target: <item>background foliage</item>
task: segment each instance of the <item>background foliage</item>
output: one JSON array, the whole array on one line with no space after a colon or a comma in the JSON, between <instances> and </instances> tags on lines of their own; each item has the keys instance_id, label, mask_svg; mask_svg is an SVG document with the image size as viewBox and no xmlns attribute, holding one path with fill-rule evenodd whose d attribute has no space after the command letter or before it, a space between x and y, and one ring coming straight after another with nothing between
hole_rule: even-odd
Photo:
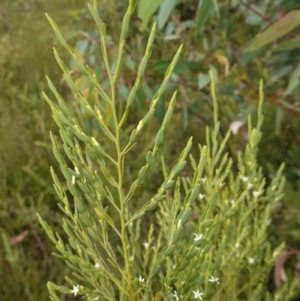
<instances>
[{"instance_id":1,"label":"background foliage","mask_svg":"<svg viewBox=\"0 0 300 301\"><path fill-rule=\"evenodd\" d=\"M135 101L135 114L130 117L134 122L144 112L152 95L161 81L172 55L180 44L184 44L184 51L169 88L171 93L177 87L179 91L178 102L165 146L171 145L169 163L173 163L186 138L192 135L197 143L204 139L204 127L212 124L212 110L210 102L208 70L212 70L217 80L217 92L221 110L221 121L223 133L237 120L244 122L247 114L253 112L258 96L258 80L263 77L265 84L265 95L263 136L259 152L260 164L264 166L264 174L270 180L282 161L286 162L285 175L287 179L285 198L274 214L270 239L276 245L285 240L289 246L300 248L298 196L300 187L300 170L299 147L300 143L299 94L299 26L294 28L291 36L287 34L280 39L252 52L244 52L256 35L266 29L271 21L275 22L288 12L300 8L298 1L283 0L271 1L202 1L200 7L197 0L167 1L157 1L156 7L150 9L143 6L147 1L141 1L129 32L130 45L126 50L125 64L126 69L122 76L123 83L119 88L119 100L124 102L135 78L137 63L141 58L153 18L157 17L159 28L147 75ZM60 215L49 172L49 165L56 165L51 149L49 130L55 131L49 109L42 99L40 91L47 90L45 74L49 75L76 111L79 118L86 131L96 131L88 115L79 107L62 80L50 46L60 48L44 15L45 11L54 19L79 54L105 79L104 67L100 57L97 32L83 0L49 1L24 0L17 1L3 0L0 5L0 140L0 230L2 238L0 242L0 279L8 285L0 287L1 300L9 300L23 297L27 300L47 299L48 293L44 284L49 280L58 282L62 264L50 256L52 247L36 220L35 212L40 212L49 223L60 225ZM111 55L116 54L121 17L127 5L126 1L101 0L101 16L108 28ZM246 129L243 125L231 141L229 151L233 156L244 146L247 138ZM137 153L128 171L128 182L140 159L138 155L147 146L148 136L141 137ZM149 137L157 130L165 112L165 104L162 100L157 110L156 119L149 129ZM79 75L76 83L81 90L92 99L95 93ZM69 65L76 74L76 69L71 59ZM146 199L149 192L145 191L141 197ZM159 175L153 174L154 184ZM60 51L68 60L67 53Z\"/></svg>"}]
</instances>

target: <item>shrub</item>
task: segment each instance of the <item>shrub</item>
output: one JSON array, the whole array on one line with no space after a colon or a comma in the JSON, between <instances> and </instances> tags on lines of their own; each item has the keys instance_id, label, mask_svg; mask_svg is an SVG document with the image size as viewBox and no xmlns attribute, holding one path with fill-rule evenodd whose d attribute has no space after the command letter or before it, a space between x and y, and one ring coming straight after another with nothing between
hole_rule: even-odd
<instances>
[{"instance_id":1,"label":"shrub","mask_svg":"<svg viewBox=\"0 0 300 301\"><path fill-rule=\"evenodd\" d=\"M237 156L236 169L226 149L231 132L221 139L219 135L218 107L212 73L210 75L214 126L212 130L206 127L206 145L199 145L199 157L191 156L192 138L188 139L174 166L166 166L162 146L176 103L176 91L171 97L166 114L139 171L128 186L126 178L127 160L140 137L145 132L153 117L159 100L164 93L178 61L182 47L178 50L166 72L162 83L150 103L148 111L129 133L126 127L132 104L139 89L152 48L156 25L152 27L144 55L137 70L137 77L125 105L117 99L116 88L121 72L130 18L136 6L136 0L130 0L128 8L123 19L117 64L111 65L107 48L106 29L98 14L96 0L90 0L89 9L99 29L102 58L105 64L110 89L105 88L98 79L96 73L88 66L83 64L75 52L68 44L52 19L48 18L60 43L69 51L79 71L98 92L98 97L92 101L86 98L74 83L74 79L54 48L54 54L64 74L64 78L84 111L98 124L92 135L82 130L79 122L49 79L48 83L57 101L57 105L44 95L52 110L54 119L60 130L62 148L55 136L51 135L54 155L66 180L67 190L59 180L55 172L51 169L55 190L61 201L59 205L65 216L63 226L67 239L52 231L51 226L38 215L40 222L58 251L57 256L65 261L74 273L65 277L68 287L49 282L48 287L52 300L60 300L58 293L79 295L90 300L245 300L287 300L292 296L295 283L290 283L273 294L267 291L267 281L275 259L284 245L272 250L267 238L267 230L271 212L283 195L284 179L282 175L283 164L267 186L257 161L258 144L261 138L263 93L261 82L256 127L248 117L249 142L242 153ZM160 166L164 178L154 194L146 200L140 196L142 190L149 189L151 170ZM168 145L168 153L172 146Z\"/></svg>"}]
</instances>

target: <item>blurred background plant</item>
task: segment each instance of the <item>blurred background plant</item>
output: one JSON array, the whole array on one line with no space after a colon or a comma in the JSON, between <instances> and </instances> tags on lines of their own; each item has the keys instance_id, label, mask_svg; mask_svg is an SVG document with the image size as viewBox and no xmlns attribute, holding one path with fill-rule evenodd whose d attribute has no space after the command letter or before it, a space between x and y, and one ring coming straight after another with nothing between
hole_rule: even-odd
<instances>
[{"instance_id":1,"label":"blurred background plant","mask_svg":"<svg viewBox=\"0 0 300 301\"><path fill-rule=\"evenodd\" d=\"M247 114L252 113L258 99L258 79L264 79L265 95L263 137L258 156L266 178L270 180L282 161L286 162L285 174L287 182L284 200L274 213L269 239L275 244L286 241L288 246L300 249L299 213L300 169L299 149L300 143L299 95L300 57L300 36L299 15L289 19L290 32L280 33L280 23L287 14L300 8L300 3L296 0L256 1L218 0L158 0L152 1L140 0L129 32L129 44L124 58L125 70L121 75L122 83L119 87L119 101L124 103L136 76L137 63L142 57L147 37L152 23L156 18L159 27L146 78L137 94L135 102L135 113L129 117L134 123L142 115L161 81L173 54L180 44L184 44L184 50L165 99L177 88L179 95L173 121L165 145L172 145L166 164L173 163L188 136L194 136L194 142L203 142L205 125L212 125L212 109L210 93L208 71L212 70L216 79L217 92L220 105L220 115L223 134L230 127L236 134L231 140L229 152L234 156L243 148L248 138L245 123ZM58 282L61 269L60 262L50 256L51 245L38 224L35 215L37 211L50 223L59 225L61 217L49 172L49 165L56 165L51 149L49 130L56 131L48 107L42 99L40 90L48 90L44 74L49 75L69 102L85 130L89 133L97 130L91 118L78 104L61 78L51 47L60 48L44 15L46 11L57 23L83 61L95 69L104 86L106 78L99 48L99 37L84 0L47 1L41 0L2 0L0 6L0 155L0 231L2 237L0 243L0 279L7 284L0 287L1 300L9 300L24 297L28 300L46 299L48 294L45 284L47 280ZM110 47L111 63L115 63L121 19L127 6L127 1L99 0L100 15L108 27ZM78 75L76 84L92 103L95 99L96 92ZM147 147L148 135L141 138L135 156L131 161L131 170L135 169L143 149ZM157 108L156 121L152 124L153 132L157 130L166 110L164 97ZM278 28L269 35L272 41L260 47L259 34L274 24ZM69 66L74 74L78 71L70 58ZM68 53L60 51L61 55L68 60ZM146 199L148 191L144 191L141 197ZM106 123L111 121L108 113ZM159 175L153 175L155 181ZM129 179L132 171L128 170Z\"/></svg>"}]
</instances>

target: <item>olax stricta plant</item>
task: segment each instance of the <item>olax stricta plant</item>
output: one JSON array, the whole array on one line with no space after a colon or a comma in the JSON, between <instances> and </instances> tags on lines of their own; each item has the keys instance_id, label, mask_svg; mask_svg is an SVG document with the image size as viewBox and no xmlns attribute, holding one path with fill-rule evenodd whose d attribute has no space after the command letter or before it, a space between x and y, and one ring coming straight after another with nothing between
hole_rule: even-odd
<instances>
[{"instance_id":1,"label":"olax stricta plant","mask_svg":"<svg viewBox=\"0 0 300 301\"><path fill-rule=\"evenodd\" d=\"M80 73L89 81L92 88L98 91L99 97L92 104L77 87L68 69L54 48L55 57L64 74L64 79L84 112L89 114L97 123L99 135L94 137L86 133L49 78L49 86L55 96L57 105L44 95L52 110L54 119L60 130L62 147L52 133L53 151L68 186L60 182L55 172L51 169L56 193L61 201L59 205L64 214L63 227L67 240L52 231L51 226L38 215L40 222L57 249L57 256L64 260L73 273L65 276L65 285L48 284L51 300L60 301L60 293L79 296L84 300L161 300L289 300L296 283L286 285L274 294L267 291L267 282L275 259L283 247L272 250L266 236L272 209L283 196L284 179L282 175L283 165L267 186L257 162L258 144L261 138L263 93L261 83L257 114L257 125L253 127L250 116L248 120L249 141L243 153L238 155L237 169L233 169L233 159L225 151L230 135L229 130L224 139L219 136L218 106L212 75L211 80L211 92L214 111L213 115L214 125L213 129L206 128L206 145L199 145L199 159L191 155L192 137L188 140L174 167L166 166L162 152L162 146L172 115L176 101L176 92L171 96L166 114L141 167L134 180L128 185L126 180L126 160L135 147L138 137L143 134L145 127L154 116L157 104L166 89L180 55L182 46L175 55L166 73L163 81L150 103L148 112L128 135L126 127L132 105L143 78L154 40L156 24L152 28L144 55L138 67L136 79L124 106L117 100L116 91L121 72L130 19L136 6L136 0L130 0L123 20L119 43L118 61L111 65L106 43L106 29L98 14L97 0L90 0L89 9L99 29L102 57L105 63L110 89L101 85L95 72L88 66L83 65L80 59L66 41L54 21L47 16L59 41L71 55ZM152 168L162 166L163 181L149 200L140 199L135 195L147 187ZM180 175L188 162L194 172L190 177ZM139 201L132 204L134 199Z\"/></svg>"}]
</instances>

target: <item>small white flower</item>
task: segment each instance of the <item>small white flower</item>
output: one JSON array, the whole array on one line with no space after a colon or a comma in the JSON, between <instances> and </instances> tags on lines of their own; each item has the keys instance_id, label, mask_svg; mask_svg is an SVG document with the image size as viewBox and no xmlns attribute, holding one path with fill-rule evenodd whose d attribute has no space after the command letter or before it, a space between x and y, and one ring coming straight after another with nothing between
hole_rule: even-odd
<instances>
[{"instance_id":1,"label":"small white flower","mask_svg":"<svg viewBox=\"0 0 300 301\"><path fill-rule=\"evenodd\" d=\"M215 277L211 275L211 278L207 281L214 283L215 282L219 284L219 278L215 278Z\"/></svg>"},{"instance_id":2,"label":"small white flower","mask_svg":"<svg viewBox=\"0 0 300 301\"><path fill-rule=\"evenodd\" d=\"M134 256L130 256L129 260L131 263L134 259Z\"/></svg>"},{"instance_id":3,"label":"small white flower","mask_svg":"<svg viewBox=\"0 0 300 301\"><path fill-rule=\"evenodd\" d=\"M72 178L72 185L75 185L75 179L76 181L75 176L76 175L73 175Z\"/></svg>"},{"instance_id":4,"label":"small white flower","mask_svg":"<svg viewBox=\"0 0 300 301\"><path fill-rule=\"evenodd\" d=\"M92 300L99 300L99 297L96 297Z\"/></svg>"},{"instance_id":5,"label":"small white flower","mask_svg":"<svg viewBox=\"0 0 300 301\"><path fill-rule=\"evenodd\" d=\"M232 205L235 203L235 200L232 199L230 202Z\"/></svg>"},{"instance_id":6,"label":"small white flower","mask_svg":"<svg viewBox=\"0 0 300 301\"><path fill-rule=\"evenodd\" d=\"M205 196L205 195L200 193L199 196L200 200L202 200Z\"/></svg>"},{"instance_id":7,"label":"small white flower","mask_svg":"<svg viewBox=\"0 0 300 301\"><path fill-rule=\"evenodd\" d=\"M202 238L202 234L197 235L199 234L194 233L195 236L194 241L198 241Z\"/></svg>"},{"instance_id":8,"label":"small white flower","mask_svg":"<svg viewBox=\"0 0 300 301\"><path fill-rule=\"evenodd\" d=\"M100 268L101 266L101 264L99 262L95 264L95 268Z\"/></svg>"},{"instance_id":9,"label":"small white flower","mask_svg":"<svg viewBox=\"0 0 300 301\"><path fill-rule=\"evenodd\" d=\"M206 181L206 177L203 177L202 179L202 183L205 183Z\"/></svg>"},{"instance_id":10,"label":"small white flower","mask_svg":"<svg viewBox=\"0 0 300 301\"><path fill-rule=\"evenodd\" d=\"M143 245L145 248L146 249L148 249L150 245L148 242L144 242Z\"/></svg>"},{"instance_id":11,"label":"small white flower","mask_svg":"<svg viewBox=\"0 0 300 301\"><path fill-rule=\"evenodd\" d=\"M251 257L249 257L248 260L249 264L254 264L255 263L255 259Z\"/></svg>"},{"instance_id":12,"label":"small white flower","mask_svg":"<svg viewBox=\"0 0 300 301\"><path fill-rule=\"evenodd\" d=\"M243 182L247 182L248 181L248 177L242 176L242 180Z\"/></svg>"},{"instance_id":13,"label":"small white flower","mask_svg":"<svg viewBox=\"0 0 300 301\"><path fill-rule=\"evenodd\" d=\"M254 197L258 197L260 193L259 191L253 191L253 195Z\"/></svg>"},{"instance_id":14,"label":"small white flower","mask_svg":"<svg viewBox=\"0 0 300 301\"><path fill-rule=\"evenodd\" d=\"M221 182L220 182L219 185L219 187L221 187L225 184Z\"/></svg>"},{"instance_id":15,"label":"small white flower","mask_svg":"<svg viewBox=\"0 0 300 301\"><path fill-rule=\"evenodd\" d=\"M202 297L203 293L199 291L199 289L196 291L192 291L194 295L195 300L196 299L198 299L202 300Z\"/></svg>"},{"instance_id":16,"label":"small white flower","mask_svg":"<svg viewBox=\"0 0 300 301\"><path fill-rule=\"evenodd\" d=\"M138 280L139 280L140 283L143 283L145 279L141 277L143 276L140 275Z\"/></svg>"},{"instance_id":17,"label":"small white flower","mask_svg":"<svg viewBox=\"0 0 300 301\"><path fill-rule=\"evenodd\" d=\"M91 138L93 143L94 143L94 145L98 146L99 144L95 138L93 137Z\"/></svg>"},{"instance_id":18,"label":"small white flower","mask_svg":"<svg viewBox=\"0 0 300 301\"><path fill-rule=\"evenodd\" d=\"M248 182L247 188L250 189L253 187L253 184L249 183Z\"/></svg>"},{"instance_id":19,"label":"small white flower","mask_svg":"<svg viewBox=\"0 0 300 301\"><path fill-rule=\"evenodd\" d=\"M245 122L240 121L236 121L238 120L231 122L230 127L230 129L235 136L238 132L240 128L244 123Z\"/></svg>"},{"instance_id":20,"label":"small white flower","mask_svg":"<svg viewBox=\"0 0 300 301\"><path fill-rule=\"evenodd\" d=\"M185 282L186 281L181 281L182 286Z\"/></svg>"},{"instance_id":21,"label":"small white flower","mask_svg":"<svg viewBox=\"0 0 300 301\"><path fill-rule=\"evenodd\" d=\"M80 174L79 169L75 166L75 171L79 176Z\"/></svg>"},{"instance_id":22,"label":"small white flower","mask_svg":"<svg viewBox=\"0 0 300 301\"><path fill-rule=\"evenodd\" d=\"M79 285L74 286L73 284L73 288L71 292L72 292L76 297L79 291Z\"/></svg>"},{"instance_id":23,"label":"small white flower","mask_svg":"<svg viewBox=\"0 0 300 301\"><path fill-rule=\"evenodd\" d=\"M176 290L174 290L173 293L173 297L175 297L176 301L180 300L179 299L178 294Z\"/></svg>"},{"instance_id":24,"label":"small white flower","mask_svg":"<svg viewBox=\"0 0 300 301\"><path fill-rule=\"evenodd\" d=\"M235 248L238 248L239 247L239 243L238 242L235 244Z\"/></svg>"}]
</instances>

